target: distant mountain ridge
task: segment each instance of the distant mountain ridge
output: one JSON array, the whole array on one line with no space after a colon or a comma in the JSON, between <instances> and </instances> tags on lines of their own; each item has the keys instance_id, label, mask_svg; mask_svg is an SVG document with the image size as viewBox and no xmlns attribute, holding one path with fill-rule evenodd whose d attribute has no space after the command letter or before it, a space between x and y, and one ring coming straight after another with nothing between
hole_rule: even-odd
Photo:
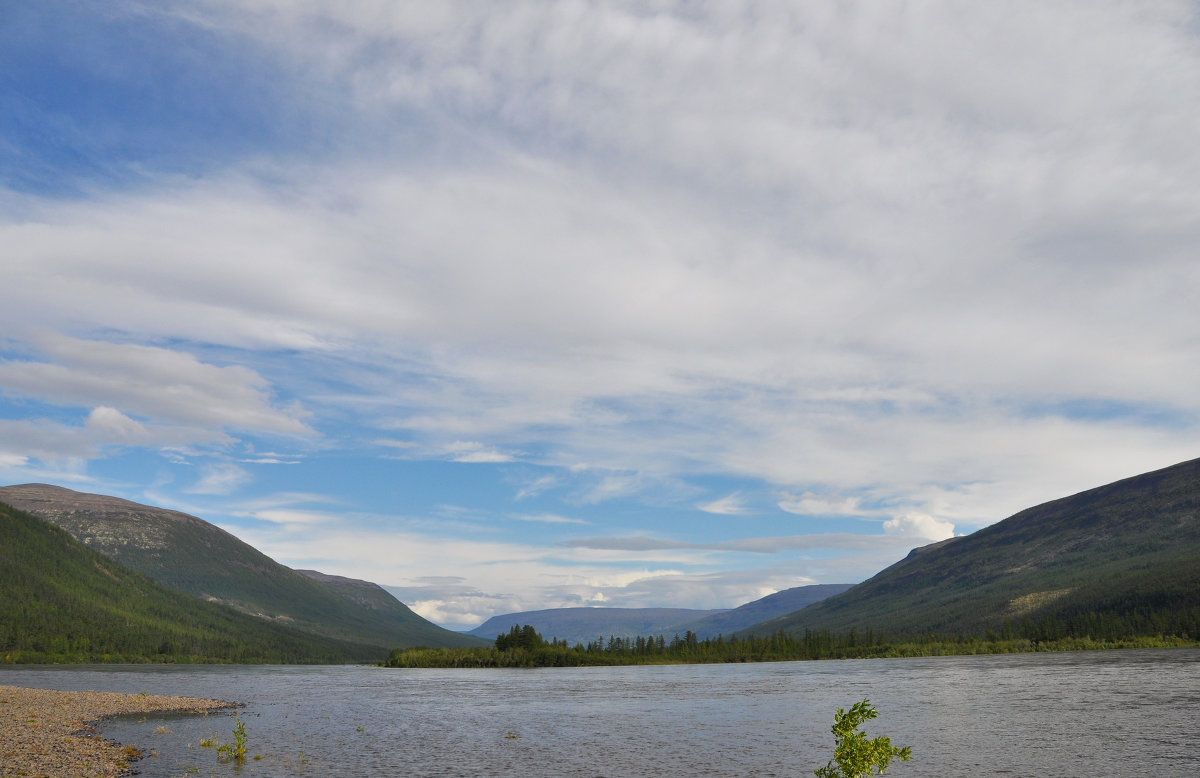
<instances>
[{"instance_id":1,"label":"distant mountain ridge","mask_svg":"<svg viewBox=\"0 0 1200 778\"><path fill-rule=\"evenodd\" d=\"M717 614L723 611L670 608L631 608L577 607L539 610L506 614L493 617L466 633L494 640L498 635L507 633L512 626L531 625L548 640L556 638L570 642L586 644L597 639L666 633L679 623Z\"/></svg>"},{"instance_id":2,"label":"distant mountain ridge","mask_svg":"<svg viewBox=\"0 0 1200 778\"><path fill-rule=\"evenodd\" d=\"M815 584L786 589L742 605L734 609L709 616L698 620L676 625L670 632L683 634L690 630L701 639L733 634L765 621L791 613L815 603L848 590L854 584Z\"/></svg>"},{"instance_id":3,"label":"distant mountain ridge","mask_svg":"<svg viewBox=\"0 0 1200 778\"><path fill-rule=\"evenodd\" d=\"M1056 632L1083 633L1103 640L1124 634L1187 634L1200 638L1200 462L1200 458L1032 507L974 533L914 550L908 557L845 592L788 615L753 626L748 632L764 635L780 630L798 634L808 629L871 630L893 634L976 633L1015 628L1052 638Z\"/></svg>"},{"instance_id":4,"label":"distant mountain ridge","mask_svg":"<svg viewBox=\"0 0 1200 778\"><path fill-rule=\"evenodd\" d=\"M506 633L513 626L531 625L548 640L555 637L572 643L587 643L612 636L620 637L685 635L690 630L700 639L732 634L766 620L790 613L825 598L848 590L852 584L824 584L796 587L775 593L732 609L696 610L691 609L578 607L519 612L495 616L467 633L491 639Z\"/></svg>"},{"instance_id":5,"label":"distant mountain ridge","mask_svg":"<svg viewBox=\"0 0 1200 778\"><path fill-rule=\"evenodd\" d=\"M115 497L82 493L51 485L27 484L0 488L0 501L55 523L85 545L171 588L205 600L218 602L263 619L283 623L306 632L378 647L386 652L392 648L421 645L436 647L479 645L479 640L430 624L374 584L320 574L306 575L280 564L225 531L197 517L177 511L143 505Z\"/></svg>"}]
</instances>

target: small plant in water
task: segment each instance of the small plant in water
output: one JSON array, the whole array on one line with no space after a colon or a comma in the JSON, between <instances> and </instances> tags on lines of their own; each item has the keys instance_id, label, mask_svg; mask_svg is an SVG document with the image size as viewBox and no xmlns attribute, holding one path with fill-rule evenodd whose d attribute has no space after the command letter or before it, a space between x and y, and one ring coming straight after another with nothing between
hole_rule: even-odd
<instances>
[{"instance_id":1,"label":"small plant in water","mask_svg":"<svg viewBox=\"0 0 1200 778\"><path fill-rule=\"evenodd\" d=\"M235 725L233 730L234 740L233 744L225 743L217 747L219 758L227 759L231 758L239 764L245 761L246 753L246 746L247 738L244 725L239 716L235 715Z\"/></svg>"},{"instance_id":2,"label":"small plant in water","mask_svg":"<svg viewBox=\"0 0 1200 778\"><path fill-rule=\"evenodd\" d=\"M893 758L905 761L911 759L911 749L907 747L893 747L888 737L879 737L869 740L858 728L864 721L878 717L876 709L865 699L853 705L849 711L837 708L832 729L835 739L834 758L824 767L813 771L818 778L866 778L878 774L883 775Z\"/></svg>"},{"instance_id":3,"label":"small plant in water","mask_svg":"<svg viewBox=\"0 0 1200 778\"><path fill-rule=\"evenodd\" d=\"M143 757L143 752L132 746L127 746L121 750L121 756L116 762L117 768L123 771L129 769L129 762L135 761Z\"/></svg>"}]
</instances>

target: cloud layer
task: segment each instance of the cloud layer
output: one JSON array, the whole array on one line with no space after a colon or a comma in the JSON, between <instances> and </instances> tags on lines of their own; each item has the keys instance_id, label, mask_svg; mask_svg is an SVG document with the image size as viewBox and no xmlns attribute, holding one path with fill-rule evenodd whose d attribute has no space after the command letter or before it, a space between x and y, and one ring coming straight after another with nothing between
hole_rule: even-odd
<instances>
[{"instance_id":1,"label":"cloud layer","mask_svg":"<svg viewBox=\"0 0 1200 778\"><path fill-rule=\"evenodd\" d=\"M751 563L757 548L842 554L863 575L914 545L990 523L1034 503L1195 456L1200 372L1194 290L1200 287L1200 160L1193 152L1200 120L1196 10L1193 4L1061 3L1015 7L948 3L519 3L213 2L117 3L96 30L86 77L110 112L58 103L45 69L29 71L11 115L60 134L5 132L11 170L0 193L0 239L6 283L0 285L0 474L15 482L60 472L136 496L143 470L160 495L239 518L280 554L309 559L294 530L325 525L299 507L239 507L273 489L337 491L342 480L298 463L356 457L457 481L422 509L430 523L456 491L487 493L500 535L476 552L431 529L419 543L446 569L377 570L380 580L419 594L420 579L463 577L445 592L430 583L427 610L457 624L484 613L488 592L510 591L507 606L661 596L680 603L712 576L738 578L737 596L813 578L802 557ZM554 593L514 569L565 552L628 553L685 551L633 572L609 555L572 562L603 587ZM143 60L163 63L143 87L161 96L183 88L194 104L136 115L119 111ZM239 64L247 76L215 86L188 69L187 51ZM397 497L380 484L338 499L364 515L393 516ZM47 32L20 45L68 70L74 57ZM356 574L351 532L325 558L329 572ZM170 467L132 466L133 452L169 452ZM387 519L363 526L363 541L388 547ZM145 139L170 137L170 154L144 155ZM507 587L487 570L512 555ZM217 132L214 116L233 116L238 132Z\"/></svg>"}]
</instances>

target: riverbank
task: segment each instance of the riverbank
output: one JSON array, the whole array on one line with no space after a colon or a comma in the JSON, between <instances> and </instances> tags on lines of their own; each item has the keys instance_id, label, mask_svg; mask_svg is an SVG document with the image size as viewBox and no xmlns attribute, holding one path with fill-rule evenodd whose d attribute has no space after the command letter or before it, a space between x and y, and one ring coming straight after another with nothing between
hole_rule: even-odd
<instances>
[{"instance_id":1,"label":"riverbank","mask_svg":"<svg viewBox=\"0 0 1200 778\"><path fill-rule=\"evenodd\" d=\"M395 649L382 666L394 668L519 668L776 662L840 659L868 659L1133 649L1200 647L1196 639L1172 636L1140 636L1109 640L1067 637L1050 640L1033 640L1022 638L1003 640L984 639L978 636L925 636L899 642L867 632L863 635L808 631L802 638L780 632L768 637L751 636L697 640L676 638L668 643L662 638L615 638L572 647L557 640L547 642L534 631L527 645L506 645L502 635L496 647L484 648L433 649L429 648Z\"/></svg>"},{"instance_id":2,"label":"riverbank","mask_svg":"<svg viewBox=\"0 0 1200 778\"><path fill-rule=\"evenodd\" d=\"M99 737L88 723L114 715L178 712L200 713L233 707L232 702L171 696L93 692L67 692L0 685L0 776L46 776L50 778L104 778L129 774L131 763L142 755L135 746L113 744Z\"/></svg>"}]
</instances>

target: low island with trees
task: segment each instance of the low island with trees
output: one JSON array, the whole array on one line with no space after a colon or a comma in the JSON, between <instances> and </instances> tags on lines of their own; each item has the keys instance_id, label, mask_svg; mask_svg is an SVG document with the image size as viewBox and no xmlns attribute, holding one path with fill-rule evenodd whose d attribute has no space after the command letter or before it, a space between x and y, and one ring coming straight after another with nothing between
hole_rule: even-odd
<instances>
[{"instance_id":1,"label":"low island with trees","mask_svg":"<svg viewBox=\"0 0 1200 778\"><path fill-rule=\"evenodd\" d=\"M1181 630L1153 633L1133 623L1108 625L1108 630L1096 632L1080 629L1093 623L1083 618L1077 623L1023 621L1003 624L998 631L986 630L983 634L890 636L870 631L807 630L800 636L781 631L768 636L734 635L702 639L691 631L667 639L665 635L628 637L611 636L573 645L555 638L547 640L530 625L513 626L508 633L499 635L491 647L451 648L410 648L393 650L382 666L397 668L513 668L672 664L728 663L1009 653L1127 648L1156 648L1200 645L1193 632Z\"/></svg>"}]
</instances>

